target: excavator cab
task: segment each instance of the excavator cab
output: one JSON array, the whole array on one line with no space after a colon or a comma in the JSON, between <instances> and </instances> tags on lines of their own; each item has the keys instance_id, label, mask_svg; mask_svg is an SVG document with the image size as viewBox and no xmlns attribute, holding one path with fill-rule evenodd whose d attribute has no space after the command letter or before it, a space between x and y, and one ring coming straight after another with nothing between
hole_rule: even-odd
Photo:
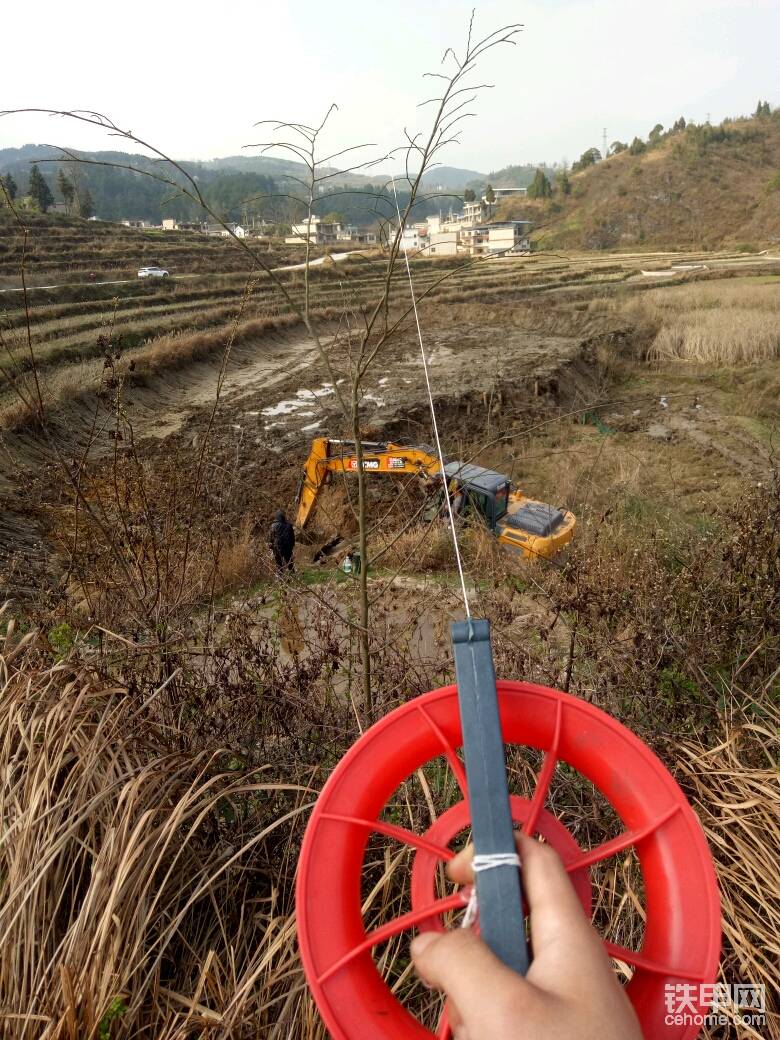
<instances>
[{"instance_id":1,"label":"excavator cab","mask_svg":"<svg viewBox=\"0 0 780 1040\"><path fill-rule=\"evenodd\" d=\"M465 492L467 500L466 513L477 514L501 543L518 550L528 557L552 556L572 538L575 522L573 514L548 504L529 499L513 489L507 476L470 463L452 462L444 466L448 481L458 480Z\"/></svg>"},{"instance_id":2,"label":"excavator cab","mask_svg":"<svg viewBox=\"0 0 780 1040\"><path fill-rule=\"evenodd\" d=\"M498 523L507 512L509 504L510 482L506 476L473 464L453 462L445 466L447 481L458 480L463 488L467 498L466 513L477 513L492 531L495 531Z\"/></svg>"}]
</instances>

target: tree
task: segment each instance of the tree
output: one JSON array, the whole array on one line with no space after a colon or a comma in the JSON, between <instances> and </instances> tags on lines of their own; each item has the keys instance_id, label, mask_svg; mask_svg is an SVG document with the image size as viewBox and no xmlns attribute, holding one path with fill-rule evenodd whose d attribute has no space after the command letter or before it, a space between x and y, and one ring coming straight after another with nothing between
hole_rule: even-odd
<instances>
[{"instance_id":1,"label":"tree","mask_svg":"<svg viewBox=\"0 0 780 1040\"><path fill-rule=\"evenodd\" d=\"M654 145L660 142L664 129L663 124L657 123L650 132L648 140L651 145Z\"/></svg>"},{"instance_id":2,"label":"tree","mask_svg":"<svg viewBox=\"0 0 780 1040\"><path fill-rule=\"evenodd\" d=\"M486 189L485 196L485 200L488 204L492 205L495 201L495 192L490 183L488 183Z\"/></svg>"},{"instance_id":3,"label":"tree","mask_svg":"<svg viewBox=\"0 0 780 1040\"><path fill-rule=\"evenodd\" d=\"M552 188L548 179L542 169L537 168L533 181L526 191L529 198L549 198L552 194Z\"/></svg>"},{"instance_id":4,"label":"tree","mask_svg":"<svg viewBox=\"0 0 780 1040\"><path fill-rule=\"evenodd\" d=\"M635 137L632 142L629 148L629 153L632 155L639 155L645 152L648 146L639 137Z\"/></svg>"},{"instance_id":5,"label":"tree","mask_svg":"<svg viewBox=\"0 0 780 1040\"><path fill-rule=\"evenodd\" d=\"M474 202L476 200L476 196L474 190L467 187L464 192L463 201L466 203Z\"/></svg>"},{"instance_id":6,"label":"tree","mask_svg":"<svg viewBox=\"0 0 780 1040\"><path fill-rule=\"evenodd\" d=\"M609 154L614 155L618 154L628 149L628 144L620 141L621 140L614 140L610 146L609 150Z\"/></svg>"},{"instance_id":7,"label":"tree","mask_svg":"<svg viewBox=\"0 0 780 1040\"><path fill-rule=\"evenodd\" d=\"M61 168L58 173L57 182L57 189L62 197L65 204L70 213L72 210L75 193L74 185Z\"/></svg>"},{"instance_id":8,"label":"tree","mask_svg":"<svg viewBox=\"0 0 780 1040\"><path fill-rule=\"evenodd\" d=\"M28 193L36 204L41 212L45 213L54 201L54 197L46 181L40 172L37 165L33 165L30 173Z\"/></svg>"},{"instance_id":9,"label":"tree","mask_svg":"<svg viewBox=\"0 0 780 1040\"><path fill-rule=\"evenodd\" d=\"M768 101L763 101L759 100L757 106L754 116L758 118L771 115L771 109Z\"/></svg>"},{"instance_id":10,"label":"tree","mask_svg":"<svg viewBox=\"0 0 780 1040\"><path fill-rule=\"evenodd\" d=\"M11 174L7 173L4 177L0 178L7 194L9 199L12 201L16 198L18 191L17 185Z\"/></svg>"},{"instance_id":11,"label":"tree","mask_svg":"<svg viewBox=\"0 0 780 1040\"><path fill-rule=\"evenodd\" d=\"M573 172L578 172L602 160L602 156L599 150L594 147L583 152L579 160L572 165Z\"/></svg>"},{"instance_id":12,"label":"tree","mask_svg":"<svg viewBox=\"0 0 780 1040\"><path fill-rule=\"evenodd\" d=\"M558 175L556 182L556 190L563 195L569 195L571 192L571 183L565 169Z\"/></svg>"},{"instance_id":13,"label":"tree","mask_svg":"<svg viewBox=\"0 0 780 1040\"><path fill-rule=\"evenodd\" d=\"M673 133L679 132L685 130L687 124L685 119L682 116L678 119L677 119L673 125L672 130Z\"/></svg>"},{"instance_id":14,"label":"tree","mask_svg":"<svg viewBox=\"0 0 780 1040\"><path fill-rule=\"evenodd\" d=\"M92 197L87 187L80 196L79 201L79 215L84 219L91 217L94 213L94 206Z\"/></svg>"}]
</instances>

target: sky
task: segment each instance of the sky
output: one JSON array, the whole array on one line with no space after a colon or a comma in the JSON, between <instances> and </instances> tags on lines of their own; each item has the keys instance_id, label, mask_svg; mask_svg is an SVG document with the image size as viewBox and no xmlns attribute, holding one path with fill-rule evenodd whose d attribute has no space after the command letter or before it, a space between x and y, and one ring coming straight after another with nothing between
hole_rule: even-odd
<instances>
[{"instance_id":1,"label":"sky","mask_svg":"<svg viewBox=\"0 0 780 1040\"><path fill-rule=\"evenodd\" d=\"M475 32L481 35L508 23L523 23L516 44L486 53L474 81L493 84L473 104L474 117L464 120L461 140L441 153L441 162L486 173L514 163L574 161L587 147L600 147L605 127L608 142L645 136L658 121L666 127L680 115L698 122L753 112L759 97L780 105L780 0L474 0L473 4L430 0L273 0L222 0L222 4L136 2L113 7L101 0L41 1L35 6L36 29L32 31L29 10L20 3L5 4L0 29L0 108L95 109L176 158L201 159L260 151L244 147L274 136L268 126L253 127L259 119L282 119L311 124L321 120L331 101L340 106L328 122L323 155L357 143L372 142L376 147L355 154L360 161L389 154L402 143L404 130L425 131L431 107L418 107L438 84L422 73L448 69L440 61L447 46L462 51L472 7L476 7ZM0 148L47 142L82 149L132 149L103 132L68 120L25 114L0 117ZM384 173L402 169L398 159L377 165Z\"/></svg>"}]
</instances>

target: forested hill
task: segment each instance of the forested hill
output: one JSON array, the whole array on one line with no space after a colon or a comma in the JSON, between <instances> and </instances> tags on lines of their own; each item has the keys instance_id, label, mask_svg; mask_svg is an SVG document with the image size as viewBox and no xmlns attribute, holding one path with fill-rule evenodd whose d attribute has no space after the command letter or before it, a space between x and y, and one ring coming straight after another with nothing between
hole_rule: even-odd
<instances>
[{"instance_id":1,"label":"forested hill","mask_svg":"<svg viewBox=\"0 0 780 1040\"><path fill-rule=\"evenodd\" d=\"M465 185L479 194L483 193L489 184L494 188L506 188L510 187L523 188L529 187L533 181L538 169L542 170L548 178L553 179L559 168L557 164L549 165L545 163L521 163L507 166L486 175L477 175Z\"/></svg>"},{"instance_id":2,"label":"forested hill","mask_svg":"<svg viewBox=\"0 0 780 1040\"><path fill-rule=\"evenodd\" d=\"M85 162L56 162L63 152L48 146L28 145L21 148L0 150L0 174L10 174L16 183L20 196L27 193L32 168L35 163L49 186L55 202L63 201L60 172L73 184L79 197L89 196L91 212L105 220L140 219L158 222L165 216L194 220L202 217L199 206L177 194L172 187L155 178L164 176L184 185L187 180L170 165L157 163L144 155L109 151L77 153ZM272 196L278 188L273 177L254 172L210 170L202 163L183 162L182 167L194 178L208 203L228 219L241 219L242 201L253 196Z\"/></svg>"},{"instance_id":3,"label":"forested hill","mask_svg":"<svg viewBox=\"0 0 780 1040\"><path fill-rule=\"evenodd\" d=\"M680 119L669 131L657 125L647 139L635 138L632 143L615 142L606 161L593 149L585 153L567 176L548 177L547 191L535 199L502 202L498 216L534 220L536 245L551 248L712 248L722 246L756 248L780 245L780 108L772 112L764 101L760 115L726 121L718 125L687 125Z\"/></svg>"},{"instance_id":4,"label":"forested hill","mask_svg":"<svg viewBox=\"0 0 780 1040\"><path fill-rule=\"evenodd\" d=\"M81 208L84 216L94 215L106 220L143 219L158 223L165 217L195 221L207 217L198 205L158 179L161 175L183 185L187 179L171 165L157 163L145 155L115 152L76 153L84 162L62 161L62 150L43 145L27 145L21 148L0 149L0 176L12 176L19 198L28 194L33 168L37 168L48 186L53 203L66 202L69 189L63 178L72 185L77 199L88 203ZM261 157L235 157L205 162L183 161L179 165L194 178L209 207L224 219L244 222L253 216L285 224L302 216L302 208L293 201L302 194L300 180L305 177L305 169L300 163ZM321 197L314 208L322 215L333 213L349 223L370 224L395 213L395 206L381 173L372 178L353 174L332 178L332 192ZM440 198L420 202L415 211L419 218L437 211L443 204ZM406 193L399 189L399 197L402 204Z\"/></svg>"}]
</instances>

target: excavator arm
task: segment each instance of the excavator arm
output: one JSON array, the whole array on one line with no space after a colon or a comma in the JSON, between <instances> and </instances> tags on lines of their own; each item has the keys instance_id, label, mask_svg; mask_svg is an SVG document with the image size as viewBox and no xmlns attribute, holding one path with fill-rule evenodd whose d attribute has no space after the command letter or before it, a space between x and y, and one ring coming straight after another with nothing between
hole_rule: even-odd
<instances>
[{"instance_id":1,"label":"excavator arm","mask_svg":"<svg viewBox=\"0 0 780 1040\"><path fill-rule=\"evenodd\" d=\"M355 441L315 438L309 455L304 466L303 478L299 486L296 525L300 530L304 528L310 517L322 489L332 473L353 473L359 468ZM362 442L363 468L367 472L383 474L422 474L432 476L440 471L440 461L425 448L384 442Z\"/></svg>"}]
</instances>

